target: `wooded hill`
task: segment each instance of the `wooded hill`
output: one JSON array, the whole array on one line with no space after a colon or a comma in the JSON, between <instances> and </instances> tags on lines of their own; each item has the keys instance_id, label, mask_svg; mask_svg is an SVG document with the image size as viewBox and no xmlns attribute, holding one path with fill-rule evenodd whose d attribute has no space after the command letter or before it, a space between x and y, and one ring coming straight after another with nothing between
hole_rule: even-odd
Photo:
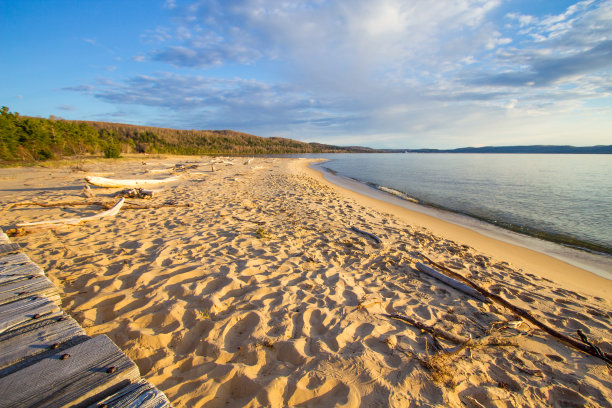
<instances>
[{"instance_id":1,"label":"wooded hill","mask_svg":"<svg viewBox=\"0 0 612 408\"><path fill-rule=\"evenodd\" d=\"M73 121L52 118L48 119L22 116L17 113L10 112L8 107L2 107L0 113L0 161L32 161L54 159L74 156L103 155L107 157L119 157L121 153L133 153L203 155L250 155L304 153L367 152L372 149L353 147L343 147L314 143L307 143L284 138L268 138L227 130L181 130L101 122Z\"/></svg>"}]
</instances>

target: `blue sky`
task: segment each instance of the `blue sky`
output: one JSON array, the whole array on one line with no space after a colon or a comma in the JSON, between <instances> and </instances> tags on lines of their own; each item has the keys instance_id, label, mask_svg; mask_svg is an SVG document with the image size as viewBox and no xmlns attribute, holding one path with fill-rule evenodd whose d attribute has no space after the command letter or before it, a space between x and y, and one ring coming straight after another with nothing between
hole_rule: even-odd
<instances>
[{"instance_id":1,"label":"blue sky","mask_svg":"<svg viewBox=\"0 0 612 408\"><path fill-rule=\"evenodd\" d=\"M232 129L263 136L280 136L334 144L405 148L540 144L612 145L612 0L567 1L563 0L321 0L299 1L263 0L103 0L0 0L0 104L24 115L106 121L189 129Z\"/></svg>"}]
</instances>

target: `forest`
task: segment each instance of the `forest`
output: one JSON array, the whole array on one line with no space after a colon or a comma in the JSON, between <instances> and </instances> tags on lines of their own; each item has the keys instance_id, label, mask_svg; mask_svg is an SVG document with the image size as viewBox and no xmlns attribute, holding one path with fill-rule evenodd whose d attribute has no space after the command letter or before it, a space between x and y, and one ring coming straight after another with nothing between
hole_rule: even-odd
<instances>
[{"instance_id":1,"label":"forest","mask_svg":"<svg viewBox=\"0 0 612 408\"><path fill-rule=\"evenodd\" d=\"M114 123L66 120L54 117L46 118L22 116L18 113L10 111L8 107L3 106L0 111L0 160L4 162L28 162L72 157L101 156L112 158L120 157L122 153L172 154L191 155L257 155L305 153L358 152L370 151L369 149L353 147L343 147L314 143L307 143L285 138L269 137L261 137L230 130L181 130Z\"/></svg>"}]
</instances>

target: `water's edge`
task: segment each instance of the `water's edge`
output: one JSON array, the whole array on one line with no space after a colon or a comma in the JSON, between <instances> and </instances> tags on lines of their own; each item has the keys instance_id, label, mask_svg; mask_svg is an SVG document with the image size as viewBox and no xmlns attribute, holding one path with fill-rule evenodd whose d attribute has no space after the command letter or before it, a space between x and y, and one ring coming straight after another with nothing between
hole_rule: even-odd
<instances>
[{"instance_id":1,"label":"water's edge","mask_svg":"<svg viewBox=\"0 0 612 408\"><path fill-rule=\"evenodd\" d=\"M418 202L410 197L402 197L390 191L382 191L379 187L372 184L359 181L339 174L326 168L323 161L311 164L311 168L321 173L327 181L363 195L403 207L409 210L425 214L456 225L467 228L488 237L542 253L610 280L612 280L612 256L599 252L592 252L588 247L586 251L580 244L579 249L549 240L548 237L539 237L504 228L466 214L454 212L447 209Z\"/></svg>"},{"instance_id":2,"label":"water's edge","mask_svg":"<svg viewBox=\"0 0 612 408\"><path fill-rule=\"evenodd\" d=\"M525 235L556 243L568 247L593 253L597 255L608 256L612 256L612 247L598 244L582 240L571 236L547 232L526 226L491 219L477 215L473 213L460 211L413 197L402 191L396 190L388 187L342 175L342 176L355 181L392 195L401 199L415 203L425 207L433 208L452 213L464 215L501 228ZM334 175L339 175L339 173L322 165L322 169Z\"/></svg>"}]
</instances>

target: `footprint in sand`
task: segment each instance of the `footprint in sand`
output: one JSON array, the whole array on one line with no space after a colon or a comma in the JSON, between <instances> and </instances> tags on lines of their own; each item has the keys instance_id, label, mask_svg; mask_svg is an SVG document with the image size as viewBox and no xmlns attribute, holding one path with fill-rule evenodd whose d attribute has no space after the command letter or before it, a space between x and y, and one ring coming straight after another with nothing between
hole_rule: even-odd
<instances>
[{"instance_id":1,"label":"footprint in sand","mask_svg":"<svg viewBox=\"0 0 612 408\"><path fill-rule=\"evenodd\" d=\"M326 317L318 310L309 310L305 312L305 320L307 319L309 323L309 328L307 325L305 328L308 332L308 337L317 337L328 332L327 327L323 323ZM310 317L306 317L309 313Z\"/></svg>"},{"instance_id":2,"label":"footprint in sand","mask_svg":"<svg viewBox=\"0 0 612 408\"><path fill-rule=\"evenodd\" d=\"M225 329L224 340L225 347L228 351L235 352L240 347L245 346L253 332L255 331L261 320L260 316L255 312L250 312L245 316L230 327Z\"/></svg>"}]
</instances>

